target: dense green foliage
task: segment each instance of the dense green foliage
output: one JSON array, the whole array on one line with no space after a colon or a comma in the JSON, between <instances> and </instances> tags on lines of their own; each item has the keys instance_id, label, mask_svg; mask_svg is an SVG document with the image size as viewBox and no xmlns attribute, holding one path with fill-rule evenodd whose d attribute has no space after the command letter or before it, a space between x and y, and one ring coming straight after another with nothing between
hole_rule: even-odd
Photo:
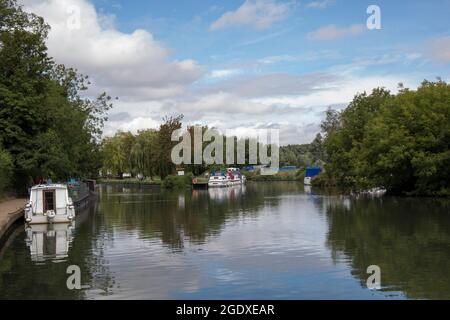
<instances>
[{"instance_id":1,"label":"dense green foliage","mask_svg":"<svg viewBox=\"0 0 450 320\"><path fill-rule=\"evenodd\" d=\"M158 130L149 129L140 131L135 135L129 132L118 132L114 136L105 138L102 143L103 165L103 170L104 174L122 177L123 173L130 173L134 176L141 174L146 177L160 176L163 179L174 172L176 168L171 159L171 151L176 142L171 141L172 132L181 128L182 115L175 117L169 117L165 118L163 123Z\"/></svg>"},{"instance_id":2,"label":"dense green foliage","mask_svg":"<svg viewBox=\"0 0 450 320\"><path fill-rule=\"evenodd\" d=\"M13 168L13 164L12 159L8 152L2 149L1 144L0 147L0 198L6 189L10 186Z\"/></svg>"},{"instance_id":3,"label":"dense green foliage","mask_svg":"<svg viewBox=\"0 0 450 320\"><path fill-rule=\"evenodd\" d=\"M130 185L139 186L150 186L161 185L162 183L161 179L158 177L154 177L153 179L149 178L142 179L132 178L124 179L102 178L97 179L97 183L101 184L102 183L113 185L122 185L126 186Z\"/></svg>"},{"instance_id":4,"label":"dense green foliage","mask_svg":"<svg viewBox=\"0 0 450 320\"><path fill-rule=\"evenodd\" d=\"M188 188L192 186L192 184L193 174L190 172L183 176L177 176L171 175L166 177L162 182L162 187L166 189L179 189Z\"/></svg>"},{"instance_id":5,"label":"dense green foliage","mask_svg":"<svg viewBox=\"0 0 450 320\"><path fill-rule=\"evenodd\" d=\"M326 168L329 179L334 179L338 185L349 186L357 188L366 188L378 186L384 186L389 192L399 194L430 195L450 195L450 85L440 80L436 82L424 81L416 91L400 88L399 94L393 95L383 89L375 89L369 96L365 93L357 95L348 107L341 112L329 110L322 126L327 135L324 144L327 156Z\"/></svg>"},{"instance_id":6,"label":"dense green foliage","mask_svg":"<svg viewBox=\"0 0 450 320\"><path fill-rule=\"evenodd\" d=\"M102 143L103 163L103 175L122 177L124 173L129 173L134 177L141 175L144 177L150 177L159 176L163 180L167 177L175 173L177 167L173 162L171 158L172 150L181 141L172 141L172 133L176 130L181 129L183 116L182 115L175 117L166 117L163 123L158 130L151 129L147 130L139 131L135 135L130 132L118 132L114 136L105 138ZM178 167L184 171L192 173L197 176L207 171L215 171L224 170L230 166L243 167L249 163L249 146L250 140L240 141L245 143L245 154L244 156L245 164L236 164L237 160L237 138L228 138L213 130L217 135L219 139L223 139L223 161L226 162L226 153L228 141L233 141L235 145L234 150L234 156L235 162L226 164L206 164L203 158L201 164L195 164L194 147L194 126L188 126L184 132L189 132L191 139L189 143L191 155L191 164L183 164ZM212 142L208 141L202 140L201 150L202 154ZM205 126L200 128L200 132L204 133L209 128ZM267 146L269 156L271 151L271 146ZM265 147L260 142L258 148Z\"/></svg>"},{"instance_id":7,"label":"dense green foliage","mask_svg":"<svg viewBox=\"0 0 450 320\"><path fill-rule=\"evenodd\" d=\"M98 157L98 141L104 121L106 120L105 113L111 106L109 95L102 94L95 100L84 98L80 95L88 89L89 81L87 77L78 74L76 70L55 63L48 55L45 41L50 28L41 17L23 12L14 0L0 0L0 142L11 156L13 163L12 181L17 189L24 189L31 177L42 176L49 176L55 179L64 179L73 176L94 176L102 162Z\"/></svg>"},{"instance_id":8,"label":"dense green foliage","mask_svg":"<svg viewBox=\"0 0 450 320\"><path fill-rule=\"evenodd\" d=\"M305 172L305 170L293 170L291 171L280 171L276 174L272 175L262 175L255 171L247 172L249 171L245 171L241 172L246 176L247 181L261 182L276 181L303 181Z\"/></svg>"},{"instance_id":9,"label":"dense green foliage","mask_svg":"<svg viewBox=\"0 0 450 320\"><path fill-rule=\"evenodd\" d=\"M324 158L324 154L323 139L321 134L318 133L312 143L308 144L296 145L292 145L284 146L280 147L280 166L296 166L299 168L304 168L310 166L317 165L321 165Z\"/></svg>"}]
</instances>

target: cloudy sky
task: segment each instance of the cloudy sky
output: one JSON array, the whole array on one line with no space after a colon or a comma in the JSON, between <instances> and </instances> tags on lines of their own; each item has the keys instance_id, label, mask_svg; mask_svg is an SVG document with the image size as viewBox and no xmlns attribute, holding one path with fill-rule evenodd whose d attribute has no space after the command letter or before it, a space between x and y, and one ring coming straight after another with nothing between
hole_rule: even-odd
<instances>
[{"instance_id":1,"label":"cloudy sky","mask_svg":"<svg viewBox=\"0 0 450 320\"><path fill-rule=\"evenodd\" d=\"M178 0L20 0L27 10L43 16L52 27L48 41L49 51L56 61L74 67L91 76L94 84L90 94L107 91L111 96L119 96L105 129L105 134L110 135L119 129L134 131L146 128L156 128L164 115L185 114L185 124L205 124L242 135L249 129L262 128L279 128L281 144L310 142L319 130L319 125L328 107L343 108L355 94L381 85L395 92L398 82L414 89L424 79L450 79L450 0L431 1L411 0L309 0L302 1L254 0ZM367 7L374 3L381 9L381 30L368 30L366 23L368 18Z\"/></svg>"}]
</instances>

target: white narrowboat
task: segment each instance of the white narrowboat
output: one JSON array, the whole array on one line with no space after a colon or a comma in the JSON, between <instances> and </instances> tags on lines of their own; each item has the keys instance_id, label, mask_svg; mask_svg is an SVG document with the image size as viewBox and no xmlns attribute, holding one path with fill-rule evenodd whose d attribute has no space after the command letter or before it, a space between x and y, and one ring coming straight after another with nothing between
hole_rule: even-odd
<instances>
[{"instance_id":1,"label":"white narrowboat","mask_svg":"<svg viewBox=\"0 0 450 320\"><path fill-rule=\"evenodd\" d=\"M44 185L38 185L31 188L30 199L25 208L25 221L29 224L42 224L65 223L72 222L75 218L75 208L71 198L69 197L67 185L59 184L48 184Z\"/></svg>"}]
</instances>

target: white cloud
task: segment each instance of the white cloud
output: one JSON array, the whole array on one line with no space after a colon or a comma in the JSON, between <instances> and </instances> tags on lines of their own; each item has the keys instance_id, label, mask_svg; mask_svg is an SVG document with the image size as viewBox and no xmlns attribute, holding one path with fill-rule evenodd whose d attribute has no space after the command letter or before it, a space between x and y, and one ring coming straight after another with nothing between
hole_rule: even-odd
<instances>
[{"instance_id":1,"label":"white cloud","mask_svg":"<svg viewBox=\"0 0 450 320\"><path fill-rule=\"evenodd\" d=\"M337 2L334 0L318 0L320 1L315 1L309 2L306 6L307 8L316 9L324 9L330 6L335 4Z\"/></svg>"},{"instance_id":2,"label":"white cloud","mask_svg":"<svg viewBox=\"0 0 450 320\"><path fill-rule=\"evenodd\" d=\"M361 24L356 24L348 27L338 27L335 25L330 25L322 27L308 34L308 38L312 40L323 41L335 40L341 38L359 35L365 31L365 26Z\"/></svg>"},{"instance_id":3,"label":"white cloud","mask_svg":"<svg viewBox=\"0 0 450 320\"><path fill-rule=\"evenodd\" d=\"M210 26L210 30L217 30L229 27L242 26L249 26L256 29L266 29L272 26L274 23L285 19L291 6L289 3L283 3L272 0L247 0L235 11L229 11L224 14Z\"/></svg>"},{"instance_id":4,"label":"white cloud","mask_svg":"<svg viewBox=\"0 0 450 320\"><path fill-rule=\"evenodd\" d=\"M263 65L267 65L274 64L282 62L288 62L297 61L300 59L299 58L294 56L288 55L280 55L276 56L270 56L259 59L258 58L258 63L262 64Z\"/></svg>"},{"instance_id":5,"label":"white cloud","mask_svg":"<svg viewBox=\"0 0 450 320\"><path fill-rule=\"evenodd\" d=\"M296 144L301 143L310 143L320 130L320 125L311 123L305 124L293 124L286 121L282 121L280 122L258 123L243 123L236 127L223 131L229 136L235 136L239 138L258 138L259 130L264 129L272 129L279 130L280 145Z\"/></svg>"},{"instance_id":6,"label":"white cloud","mask_svg":"<svg viewBox=\"0 0 450 320\"><path fill-rule=\"evenodd\" d=\"M268 105L255 102L250 99L245 99L235 94L221 91L208 94L202 94L191 98L176 102L172 102L170 106L178 112L183 113L188 112L192 114L198 114L202 116L206 113L214 114L218 118L233 114L237 115L250 114L261 114L267 111L270 106Z\"/></svg>"},{"instance_id":7,"label":"white cloud","mask_svg":"<svg viewBox=\"0 0 450 320\"><path fill-rule=\"evenodd\" d=\"M242 97L249 97L249 98L270 96L291 95L308 94L316 91L318 87L322 87L327 85L330 83L335 83L338 79L334 74L326 73L311 73L303 75L297 75L285 73L273 73L250 77L240 77L242 78L223 81L215 85L211 85L205 92L219 92L217 91L227 92Z\"/></svg>"},{"instance_id":8,"label":"white cloud","mask_svg":"<svg viewBox=\"0 0 450 320\"><path fill-rule=\"evenodd\" d=\"M133 133L137 133L137 131L147 129L155 129L159 128L160 122L150 117L138 117L128 122L114 121L110 121L107 126L105 131L105 135L109 136L114 134L118 130L126 132L129 131Z\"/></svg>"},{"instance_id":9,"label":"white cloud","mask_svg":"<svg viewBox=\"0 0 450 320\"><path fill-rule=\"evenodd\" d=\"M382 86L395 93L398 89L398 83L403 82L405 87L413 88L418 84L404 76L371 76L347 75L340 79L339 83L336 83L336 86L330 86L314 93L294 96L274 97L269 97L258 100L260 103L269 104L273 104L275 103L296 106L309 106L314 109L319 110L325 110L329 105L340 104L344 104L350 102L357 93L370 92L375 88Z\"/></svg>"},{"instance_id":10,"label":"white cloud","mask_svg":"<svg viewBox=\"0 0 450 320\"><path fill-rule=\"evenodd\" d=\"M222 79L229 78L233 76L237 75L241 73L241 70L237 69L217 69L219 70L215 70L211 71L210 76L212 78Z\"/></svg>"},{"instance_id":11,"label":"white cloud","mask_svg":"<svg viewBox=\"0 0 450 320\"><path fill-rule=\"evenodd\" d=\"M450 36L446 36L448 37L441 37L435 38L429 41L430 42L426 46L430 48L428 53L434 61L445 64L450 63Z\"/></svg>"},{"instance_id":12,"label":"white cloud","mask_svg":"<svg viewBox=\"0 0 450 320\"><path fill-rule=\"evenodd\" d=\"M331 50L311 51L304 52L298 55L285 55L269 56L258 59L256 63L263 65L269 65L288 62L288 63L297 62L307 61L328 60L335 60L341 58L340 53L335 49Z\"/></svg>"},{"instance_id":13,"label":"white cloud","mask_svg":"<svg viewBox=\"0 0 450 320\"><path fill-rule=\"evenodd\" d=\"M55 58L57 62L76 67L82 72L92 76L95 87L99 87L122 99L134 99L138 100L153 99L161 99L182 94L188 86L197 80L202 74L202 69L194 60L170 61L171 51L155 40L152 34L145 30L139 29L129 34L120 32L114 28L114 18L110 16L99 15L93 5L88 0L24 0L25 9L44 17L52 27L47 44L51 55ZM77 8L79 15L79 28L69 28L71 19L78 18L73 13L73 8Z\"/></svg>"},{"instance_id":14,"label":"white cloud","mask_svg":"<svg viewBox=\"0 0 450 320\"><path fill-rule=\"evenodd\" d=\"M241 65L231 64L206 72L193 60L174 61L171 57L171 50L155 40L152 34L144 30L136 30L130 33L124 33L114 29L114 16L102 16L97 13L94 6L87 0L24 0L25 8L44 17L52 27L48 43L50 53L59 62L76 67L82 72L92 75L95 87L121 98L115 105L105 129L105 134L112 135L116 130L133 131L149 128L157 128L164 115L185 114L184 124L200 124L235 130L242 133L249 128L279 127L281 143L301 143L310 142L316 133L324 112L329 105L349 103L357 91L369 90L382 85L394 90L399 82L405 82L405 76L393 77L376 77L364 74L364 68L377 63L392 63L396 60L405 61L400 57L385 56L378 59L353 61L351 68L345 67L307 74L281 73L262 74L258 73L246 73L251 62ZM286 15L283 9L273 10L279 14L259 9L252 10L247 9L238 14L241 18L235 21L234 25L248 25L259 29L279 20L273 18ZM305 52L297 56L285 55L271 56L252 62L258 67L280 63L339 58L339 54L334 51ZM81 28L77 30L67 30L67 7L77 5L81 10ZM345 32L334 26L326 37L323 31L318 37L328 39L358 33L358 28ZM246 1L243 6L287 6L273 1ZM229 26L230 18L221 21L221 27ZM258 21L262 12L266 12L267 18ZM254 18L252 23L246 21L244 17ZM196 83L202 77L208 81ZM446 41L437 43L445 47ZM416 56L411 56L411 61L415 61ZM445 55L438 58L445 61Z\"/></svg>"},{"instance_id":15,"label":"white cloud","mask_svg":"<svg viewBox=\"0 0 450 320\"><path fill-rule=\"evenodd\" d=\"M184 124L200 124L218 128L222 130L232 129L239 136L243 136L249 129L272 128L280 128L280 139L282 144L307 143L311 141L319 130L319 125L328 106L338 104L345 105L352 100L357 92L369 91L381 85L395 92L399 82L403 82L406 87L414 87L418 84L403 75L395 76L369 76L352 74L332 74L328 77L305 75L303 81L296 80L298 86L290 91L286 91L279 89L274 90L271 95L255 94L265 88L266 84L260 82L267 78L270 84L274 78L264 76L253 82L256 87L249 87L249 91L240 91L239 86L235 87L216 85L214 91L208 92L193 92L188 96L177 99L170 99L143 105L135 102L124 103L120 102L114 111L118 116L113 116L107 124L106 133L113 134L117 129L135 131L141 129L156 128L162 116L166 114L177 114L181 113L185 115Z\"/></svg>"}]
</instances>

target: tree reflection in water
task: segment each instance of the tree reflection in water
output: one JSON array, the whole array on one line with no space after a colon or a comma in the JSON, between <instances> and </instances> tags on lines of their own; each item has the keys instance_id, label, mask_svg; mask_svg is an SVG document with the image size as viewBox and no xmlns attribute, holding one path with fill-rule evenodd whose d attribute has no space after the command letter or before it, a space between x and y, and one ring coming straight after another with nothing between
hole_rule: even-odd
<instances>
[{"instance_id":1,"label":"tree reflection in water","mask_svg":"<svg viewBox=\"0 0 450 320\"><path fill-rule=\"evenodd\" d=\"M366 286L367 275L366 270L369 265L378 265L381 269L381 280L382 290L391 291L403 291L408 298L425 299L450 299L450 279L449 275L450 255L450 222L449 201L436 199L415 199L386 197L378 199L360 198L335 199L327 204L327 215L329 222L328 245L336 259L343 254L349 258L354 276L360 280L362 286Z\"/></svg>"},{"instance_id":2,"label":"tree reflection in water","mask_svg":"<svg viewBox=\"0 0 450 320\"><path fill-rule=\"evenodd\" d=\"M450 298L450 282L447 274L450 257L450 215L448 202L426 199L388 198L374 199L341 196L334 191L308 189L297 183L280 182L276 183L250 183L246 186L221 189L178 191L166 191L156 188L101 186L98 201L84 214L78 215L67 254L55 254L59 246L53 234L49 233L41 256L26 246L27 235L22 224L11 236L6 245L0 248L0 299L82 299L111 297L116 299L139 298L163 299L172 298L313 298L370 298ZM367 270L368 265L380 265L382 292L371 291L366 288ZM68 290L66 286L68 265L77 265L81 268L83 290Z\"/></svg>"},{"instance_id":3,"label":"tree reflection in water","mask_svg":"<svg viewBox=\"0 0 450 320\"><path fill-rule=\"evenodd\" d=\"M269 184L260 184L256 190L257 185L247 186L238 186L205 190L171 191L161 191L155 188L153 192L133 192L129 189L115 186L104 186L102 191L104 195L100 204L101 210L108 213L105 217L106 226L120 226L121 230L125 229L132 233L137 227L140 238L156 238L161 239L163 243L174 251L183 251L185 241L198 244L205 243L208 237L218 235L227 222L242 217L250 217L257 214L262 206L276 206L279 201L277 195L285 194L289 192L298 192L299 185L295 184L280 185L276 188ZM270 198L265 196L271 194Z\"/></svg>"}]
</instances>

